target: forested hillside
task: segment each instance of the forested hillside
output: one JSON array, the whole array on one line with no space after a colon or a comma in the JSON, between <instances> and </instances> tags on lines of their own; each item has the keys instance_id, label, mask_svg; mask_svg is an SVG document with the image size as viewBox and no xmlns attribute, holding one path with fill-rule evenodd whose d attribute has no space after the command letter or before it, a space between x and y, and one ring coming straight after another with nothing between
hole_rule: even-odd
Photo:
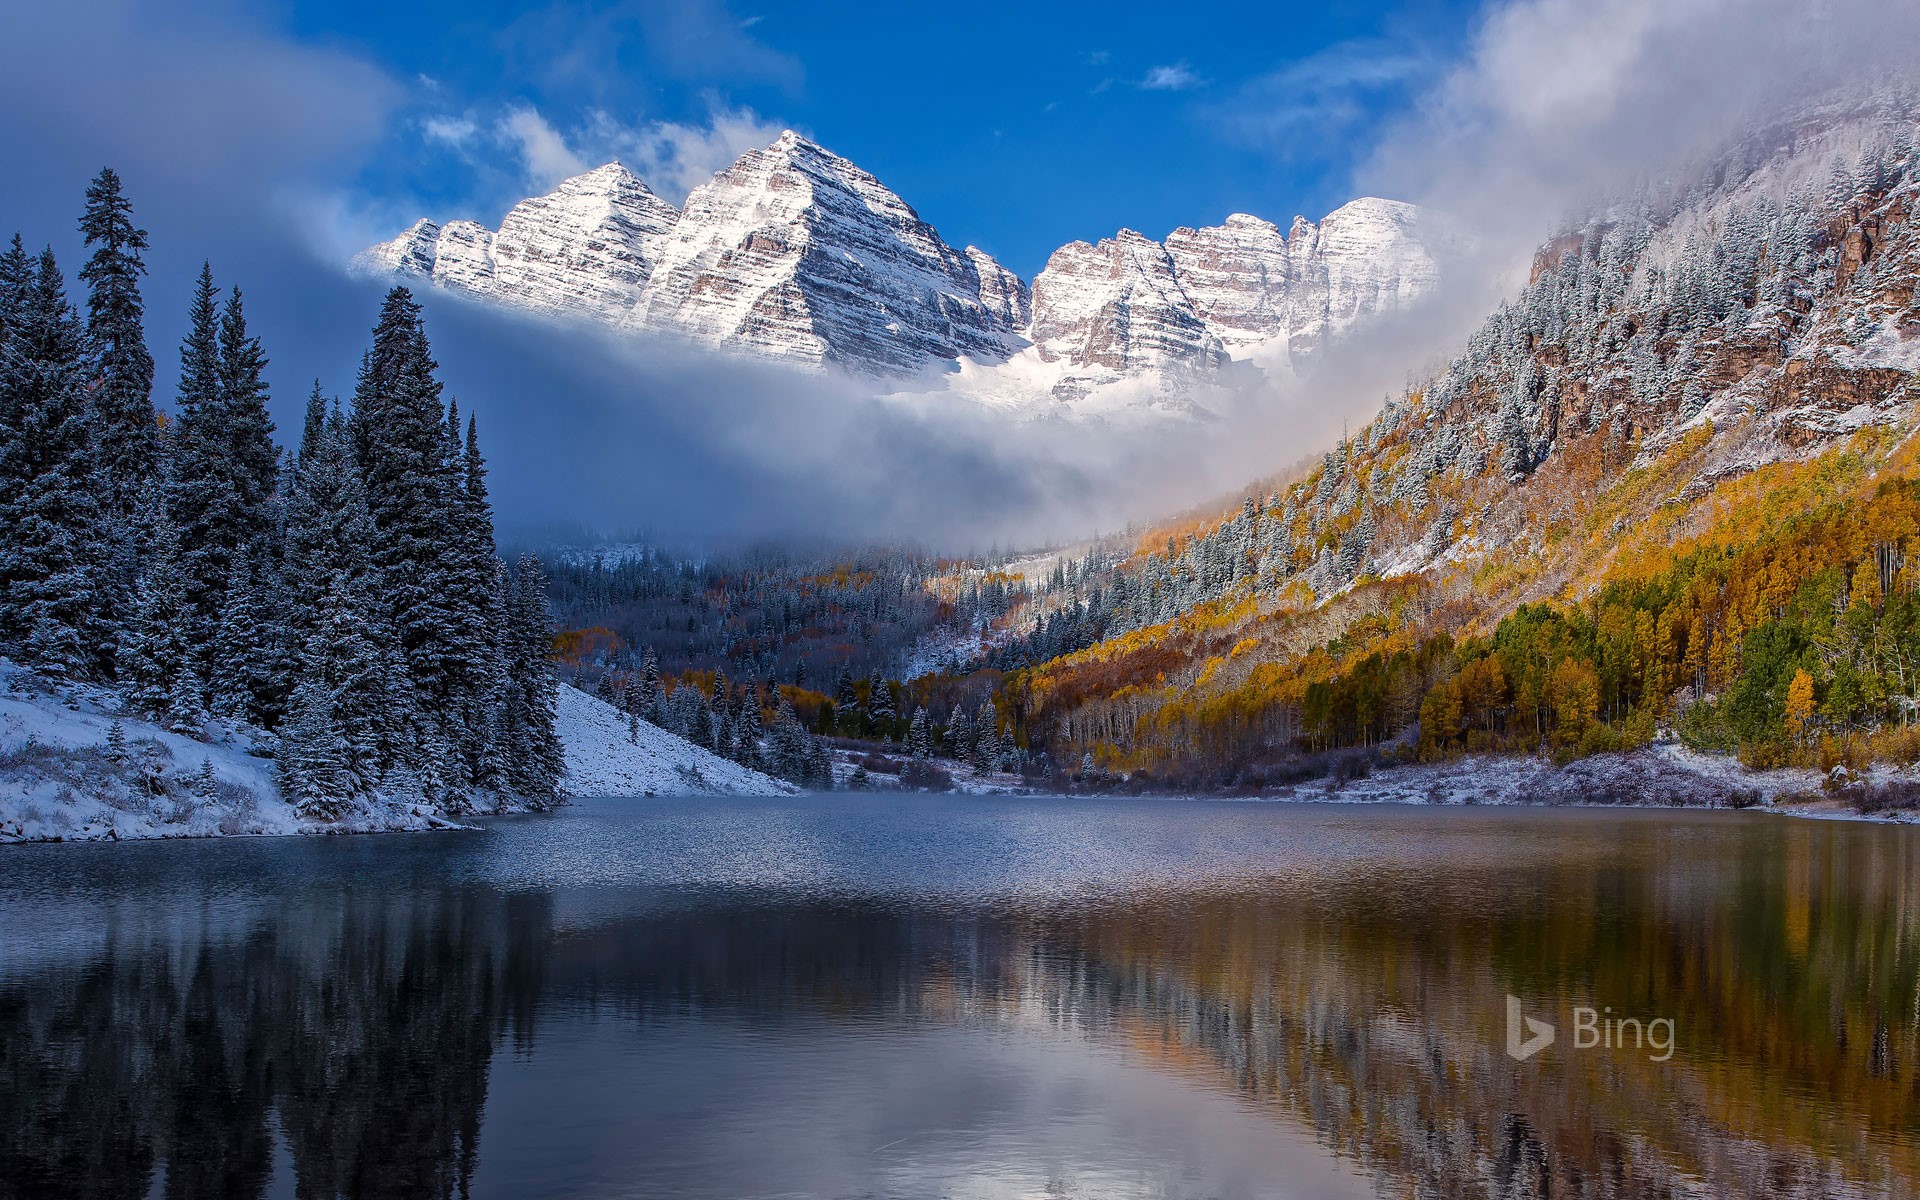
<instances>
[{"instance_id":1,"label":"forested hillside","mask_svg":"<svg viewBox=\"0 0 1920 1200\"><path fill-rule=\"evenodd\" d=\"M42 683L105 684L120 695L126 715L202 741L220 727L263 731L284 797L308 821L344 820L377 798L444 814L555 801L563 763L554 724L557 695L541 566L529 557L510 570L498 559L476 424L444 399L418 307L402 287L387 294L349 406L327 401L316 383L295 454L282 454L268 413L264 347L249 330L240 290L222 293L206 267L194 292L172 415L157 412L151 395L156 367L144 341L141 283L147 239L110 169L90 186L81 227L91 254L79 276L87 290L84 316L67 300L66 281L50 250L30 257L18 235L0 261L0 654L31 668ZM125 766L127 747L105 746L108 761Z\"/></svg>"},{"instance_id":2,"label":"forested hillside","mask_svg":"<svg viewBox=\"0 0 1920 1200\"><path fill-rule=\"evenodd\" d=\"M1735 751L1756 765L1916 758L1920 742L1905 733L1919 696L1920 471L1911 446L1920 351L1920 245L1910 219L1920 188L1920 135L1909 99L1813 109L1735 148L1690 179L1640 190L1557 237L1538 254L1530 284L1484 323L1458 356L1400 397L1299 481L1194 534L1152 539L1119 567L1085 578L1060 621L1086 646L1005 679L997 702L1022 744L1056 760L1191 782L1256 782L1319 750L1391 744L1399 754L1437 759L1477 749L1572 755L1645 743L1667 729L1699 748Z\"/></svg>"}]
</instances>

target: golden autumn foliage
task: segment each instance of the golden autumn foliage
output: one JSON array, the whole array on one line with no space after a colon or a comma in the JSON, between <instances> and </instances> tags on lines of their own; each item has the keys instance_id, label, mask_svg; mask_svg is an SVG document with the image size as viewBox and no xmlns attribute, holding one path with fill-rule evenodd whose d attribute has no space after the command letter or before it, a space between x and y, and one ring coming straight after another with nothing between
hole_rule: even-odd
<instances>
[{"instance_id":1,"label":"golden autumn foliage","mask_svg":"<svg viewBox=\"0 0 1920 1200\"><path fill-rule=\"evenodd\" d=\"M1201 764L1224 776L1305 751L1380 745L1419 727L1406 752L1431 758L1487 750L1583 753L1638 744L1669 722L1701 748L1739 751L1757 764L1805 754L1818 732L1868 740L1920 710L1920 474L1913 446L1874 431L1808 462L1778 464L1724 482L1693 505L1664 505L1655 516L1599 539L1595 523L1562 522L1559 543L1537 548L1536 559L1571 556L1580 599L1509 606L1544 570L1491 555L1462 599L1430 578L1361 579L1331 602L1314 608L1245 591L1011 676L1002 683L1003 704L1024 743L1074 760L1087 753L1114 771L1191 771ZM1677 492L1711 429L1680 438L1649 467L1625 475L1592 511L1625 513L1624 496Z\"/></svg>"}]
</instances>

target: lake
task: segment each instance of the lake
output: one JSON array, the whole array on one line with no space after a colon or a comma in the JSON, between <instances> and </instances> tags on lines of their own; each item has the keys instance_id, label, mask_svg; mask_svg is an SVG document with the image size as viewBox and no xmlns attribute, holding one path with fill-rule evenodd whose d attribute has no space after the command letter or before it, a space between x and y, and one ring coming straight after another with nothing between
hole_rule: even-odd
<instances>
[{"instance_id":1,"label":"lake","mask_svg":"<svg viewBox=\"0 0 1920 1200\"><path fill-rule=\"evenodd\" d=\"M1186 801L852 795L779 799L598 800L465 833L4 848L0 863L0 1197L785 1197L1902 1196L1920 1193L1920 829L1718 812L1316 806Z\"/></svg>"}]
</instances>

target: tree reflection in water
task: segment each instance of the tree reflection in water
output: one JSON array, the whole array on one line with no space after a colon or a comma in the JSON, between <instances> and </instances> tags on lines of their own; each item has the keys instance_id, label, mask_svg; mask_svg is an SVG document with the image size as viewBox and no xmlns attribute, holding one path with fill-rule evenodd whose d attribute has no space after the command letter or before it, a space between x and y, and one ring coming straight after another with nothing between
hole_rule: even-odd
<instances>
[{"instance_id":1,"label":"tree reflection in water","mask_svg":"<svg viewBox=\"0 0 1920 1200\"><path fill-rule=\"evenodd\" d=\"M1546 838L1536 817L1436 813L1387 817L1387 851L1304 858L1322 809L1231 818L1246 869L1151 885L930 895L886 881L662 888L645 877L584 889L486 877L501 844L545 838L555 824L520 822L442 850L430 838L369 840L346 861L311 848L50 848L20 856L3 898L13 931L0 967L0 1195L27 1197L262 1197L289 1170L299 1198L468 1196L486 1160L488 1087L502 1049L536 1061L555 1022L614 1021L629 1040L717 1013L775 1040L799 1022L830 1029L871 1022L988 1037L1011 1031L1102 1051L1243 1102L1351 1164L1382 1194L1416 1196L1908 1195L1920 1191L1915 839L1908 830L1766 820L1595 814ZM1571 1048L1564 1014L1576 1003L1673 1019L1680 1034L1674 1058ZM1563 1022L1560 1043L1525 1063L1503 1053L1506 993ZM1058 850L1086 851L1097 808L1057 823ZM964 829L930 849L923 828L898 853L965 855ZM1169 823L1219 819L1197 806L1151 817Z\"/></svg>"}]
</instances>

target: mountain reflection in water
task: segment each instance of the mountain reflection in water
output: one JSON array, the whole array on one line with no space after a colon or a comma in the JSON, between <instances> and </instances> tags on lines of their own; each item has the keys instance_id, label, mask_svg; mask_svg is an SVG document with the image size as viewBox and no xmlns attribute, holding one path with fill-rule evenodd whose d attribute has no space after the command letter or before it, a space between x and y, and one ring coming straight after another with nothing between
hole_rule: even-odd
<instances>
[{"instance_id":1,"label":"mountain reflection in water","mask_svg":"<svg viewBox=\"0 0 1920 1200\"><path fill-rule=\"evenodd\" d=\"M0 1197L903 1196L1823 1196L1920 1194L1920 949L1915 936L1920 830L1735 814L1311 807L1154 801L849 798L588 802L552 817L505 820L477 834L5 849L0 860ZM1576 1006L1674 1022L1674 1055L1575 1046L1570 1013ZM1523 1062L1506 1054L1506 996L1559 1028L1555 1044Z\"/></svg>"}]
</instances>

